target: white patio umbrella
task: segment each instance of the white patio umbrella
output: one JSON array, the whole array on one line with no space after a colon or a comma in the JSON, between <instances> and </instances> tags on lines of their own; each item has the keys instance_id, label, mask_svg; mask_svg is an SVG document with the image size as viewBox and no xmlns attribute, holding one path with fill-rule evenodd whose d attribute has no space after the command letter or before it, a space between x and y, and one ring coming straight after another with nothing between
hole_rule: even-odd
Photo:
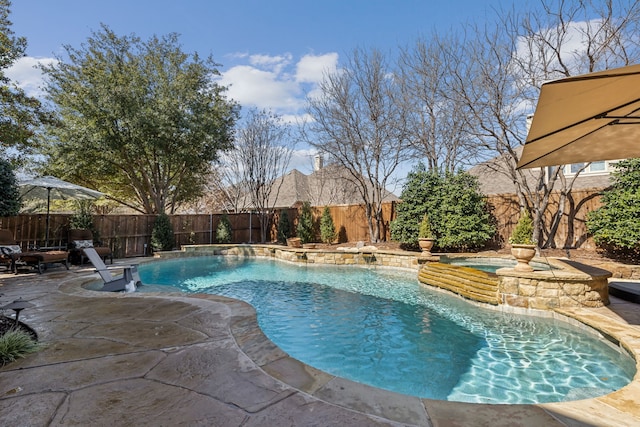
<instances>
[{"instance_id":1,"label":"white patio umbrella","mask_svg":"<svg viewBox=\"0 0 640 427\"><path fill-rule=\"evenodd\" d=\"M20 187L21 199L36 199L47 200L47 205L46 228L45 236L47 244L49 239L50 203L52 199L57 200L96 199L105 195L104 193L81 186L67 182L51 176L44 176L28 180L19 182L18 185Z\"/></svg>"}]
</instances>

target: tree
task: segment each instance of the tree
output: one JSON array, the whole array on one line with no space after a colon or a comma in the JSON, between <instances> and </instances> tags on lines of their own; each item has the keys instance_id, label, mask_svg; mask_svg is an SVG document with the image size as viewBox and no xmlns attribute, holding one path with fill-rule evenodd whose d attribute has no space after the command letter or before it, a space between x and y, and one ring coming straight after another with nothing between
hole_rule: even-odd
<instances>
[{"instance_id":1,"label":"tree","mask_svg":"<svg viewBox=\"0 0 640 427\"><path fill-rule=\"evenodd\" d=\"M152 230L151 242L151 246L154 251L168 251L173 249L175 242L175 238L173 228L169 216L165 213L160 213L157 217Z\"/></svg>"},{"instance_id":2,"label":"tree","mask_svg":"<svg viewBox=\"0 0 640 427\"><path fill-rule=\"evenodd\" d=\"M365 51L357 48L347 60L345 68L329 75L319 84L320 95L307 98L307 112L313 120L304 131L309 144L330 156L337 163L348 171L348 179L355 185L364 206L371 242L378 242L381 238L382 203L386 194L386 188L401 163L408 158L409 148L407 136L405 111L399 106L400 88L382 53L377 50Z\"/></svg>"},{"instance_id":3,"label":"tree","mask_svg":"<svg viewBox=\"0 0 640 427\"><path fill-rule=\"evenodd\" d=\"M225 98L225 89L211 80L218 72L212 59L203 60L196 54L190 55L181 51L177 35L170 34L161 38L154 36L144 43L134 35L119 37L104 25L100 32L94 32L80 48L64 46L68 59L42 67L48 78L46 90L49 98L55 105L62 126L49 128L44 171L107 192L110 197L142 213L171 213L182 204L195 200L201 196L211 162L216 160L220 151L232 148L233 129L238 113L237 105Z\"/></svg>"},{"instance_id":4,"label":"tree","mask_svg":"<svg viewBox=\"0 0 640 427\"><path fill-rule=\"evenodd\" d=\"M278 242L282 243L286 243L286 239L290 237L291 229L291 224L288 215L287 211L283 209L280 212L277 229L277 238Z\"/></svg>"},{"instance_id":5,"label":"tree","mask_svg":"<svg viewBox=\"0 0 640 427\"><path fill-rule=\"evenodd\" d=\"M640 159L629 159L618 163L613 174L613 185L602 193L602 206L596 210L589 213L587 217L587 230L593 234L594 241L600 246L616 254L624 254L628 256L637 258L640 253Z\"/></svg>"},{"instance_id":6,"label":"tree","mask_svg":"<svg viewBox=\"0 0 640 427\"><path fill-rule=\"evenodd\" d=\"M314 238L313 227L313 218L311 206L309 202L304 202L302 206L301 212L298 220L297 229L296 227L297 236L303 244L306 243L312 242Z\"/></svg>"},{"instance_id":7,"label":"tree","mask_svg":"<svg viewBox=\"0 0 640 427\"><path fill-rule=\"evenodd\" d=\"M455 38L447 39L434 33L429 39L419 38L413 46L401 50L399 58L399 80L403 95L400 99L400 107L406 110L407 124L411 145L417 156L423 160L429 170L454 172L463 166L471 164L476 159L478 147L473 141L466 129L465 106L448 89L454 76L449 72L455 65L450 62L457 59L452 50L459 49Z\"/></svg>"},{"instance_id":8,"label":"tree","mask_svg":"<svg viewBox=\"0 0 640 427\"><path fill-rule=\"evenodd\" d=\"M18 214L21 207L20 196L16 177L12 165L6 160L0 159L0 217L5 217L14 216Z\"/></svg>"},{"instance_id":9,"label":"tree","mask_svg":"<svg viewBox=\"0 0 640 427\"><path fill-rule=\"evenodd\" d=\"M33 137L38 126L51 119L38 100L28 96L7 77L4 71L11 66L21 57L25 54L27 43L25 37L15 37L11 27L9 17L11 2L7 0L0 0L0 153L4 159L10 158L12 162L18 162L33 151L35 144Z\"/></svg>"},{"instance_id":10,"label":"tree","mask_svg":"<svg viewBox=\"0 0 640 427\"><path fill-rule=\"evenodd\" d=\"M325 206L323 210L322 215L320 221L320 229L321 241L330 245L337 237L333 220L328 206Z\"/></svg>"},{"instance_id":11,"label":"tree","mask_svg":"<svg viewBox=\"0 0 640 427\"><path fill-rule=\"evenodd\" d=\"M280 117L268 111L259 111L254 109L249 111L244 124L238 131L236 145L234 152L230 158L235 160L239 166L238 171L242 174L236 184L240 188L246 188L249 194L244 196L250 200L253 209L257 209L260 217L261 243L266 241L270 216L276 204L279 192L293 152L294 144L290 138L290 130Z\"/></svg>"},{"instance_id":12,"label":"tree","mask_svg":"<svg viewBox=\"0 0 640 427\"><path fill-rule=\"evenodd\" d=\"M216 239L218 243L230 243L232 240L232 228L231 223L227 215L224 213L216 229Z\"/></svg>"},{"instance_id":13,"label":"tree","mask_svg":"<svg viewBox=\"0 0 640 427\"><path fill-rule=\"evenodd\" d=\"M517 16L511 12L498 14L498 21L490 25L469 27L467 32L470 36L457 42L460 49L448 49L460 55L450 62L452 66L449 72L453 77L447 92L463 103L471 137L489 153L497 154L498 160L491 164L496 173L504 174L513 182L521 208L530 211L534 224L534 239L544 247L555 245L554 231L563 215L564 201L570 192L579 172L570 179L564 177L562 167L523 171L515 168L526 136L525 115L533 110L541 85L549 80L631 64L640 60L640 51L637 38L640 15L640 4L635 1L619 1L543 0L538 7ZM558 210L554 212L551 224L545 224L545 213L550 207L550 194L558 189L561 196Z\"/></svg>"}]
</instances>

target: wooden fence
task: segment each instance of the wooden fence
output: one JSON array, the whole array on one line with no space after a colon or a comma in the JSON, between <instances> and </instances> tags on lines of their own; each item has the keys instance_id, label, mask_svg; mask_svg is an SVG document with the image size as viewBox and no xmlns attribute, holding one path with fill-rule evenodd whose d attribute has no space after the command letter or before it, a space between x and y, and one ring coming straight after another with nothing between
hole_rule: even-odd
<instances>
[{"instance_id":1,"label":"wooden fence","mask_svg":"<svg viewBox=\"0 0 640 427\"><path fill-rule=\"evenodd\" d=\"M151 251L151 236L156 215L94 215L93 220L100 241L113 249L115 257L129 257L150 255ZM23 214L13 217L0 218L0 228L11 230L16 240L24 250L34 246L66 246L71 214L52 213L49 217L49 240L45 242L46 230L46 214ZM176 246L192 244L207 244L216 243L215 232L223 214L209 214L170 215L170 219L174 230ZM341 242L370 241L363 206L331 206L330 210ZM227 214L231 224L233 233L232 241L236 243L253 243L260 242L260 217L254 213ZM389 225L395 214L395 204L389 203L383 207L382 233L385 239L390 240ZM270 216L267 241L277 241L277 226L280 210ZM298 221L299 210L293 208L286 211L294 231ZM313 208L314 218L318 224L323 208Z\"/></svg>"},{"instance_id":2,"label":"wooden fence","mask_svg":"<svg viewBox=\"0 0 640 427\"><path fill-rule=\"evenodd\" d=\"M150 255L151 236L156 215L94 215L94 224L101 241L112 248L116 257L129 257ZM50 217L49 242L45 242L46 214L22 214L15 217L0 218L0 228L11 230L19 244L25 249L31 246L66 246L70 214L51 213ZM564 215L557 232L555 242L557 247L573 247L594 248L593 242L587 235L585 223L586 213L600 206L600 197L595 191L574 191L567 202ZM216 244L215 231L223 214L206 214L170 215L175 235L176 247L188 244ZM359 205L333 206L329 208L341 242L370 241L364 207ZM511 195L489 197L488 202L496 219L498 232L494 242L496 246L503 246L520 216L517 199ZM260 242L260 224L258 215L254 213L228 214L233 230L232 241L236 243L250 243ZM396 203L384 203L381 227L381 238L390 241L390 224L396 214ZM267 241L276 241L279 211L271 215ZM299 211L293 208L286 211L293 231L297 224ZM324 207L317 207L312 210L317 225ZM554 194L551 205L557 206L558 196ZM319 228L315 232L319 237Z\"/></svg>"}]
</instances>

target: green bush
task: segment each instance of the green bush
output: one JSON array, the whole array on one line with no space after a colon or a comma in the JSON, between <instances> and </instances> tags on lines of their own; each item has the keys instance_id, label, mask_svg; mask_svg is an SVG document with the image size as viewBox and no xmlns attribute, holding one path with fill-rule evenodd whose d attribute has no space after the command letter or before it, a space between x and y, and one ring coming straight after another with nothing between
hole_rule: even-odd
<instances>
[{"instance_id":1,"label":"green bush","mask_svg":"<svg viewBox=\"0 0 640 427\"><path fill-rule=\"evenodd\" d=\"M429 219L427 214L425 214L422 219L422 220L420 224L418 236L420 238L432 239L433 235L430 224Z\"/></svg>"},{"instance_id":2,"label":"green bush","mask_svg":"<svg viewBox=\"0 0 640 427\"><path fill-rule=\"evenodd\" d=\"M282 243L286 243L287 238L291 237L291 224L288 215L287 210L282 209L280 212L277 228L277 238L278 242Z\"/></svg>"},{"instance_id":3,"label":"green bush","mask_svg":"<svg viewBox=\"0 0 640 427\"><path fill-rule=\"evenodd\" d=\"M321 240L323 243L330 244L336 239L337 235L332 217L328 206L325 206L320 221L320 230Z\"/></svg>"},{"instance_id":4,"label":"green bush","mask_svg":"<svg viewBox=\"0 0 640 427\"><path fill-rule=\"evenodd\" d=\"M401 242L405 248L417 248L420 224L419 219L428 214L432 233L438 247L443 250L474 250L482 247L495 235L495 229L490 212L483 196L480 192L477 179L466 172L452 173L441 173L426 170L424 165L419 165L410 172L401 196L402 202L398 204L396 218L391 225L392 240Z\"/></svg>"},{"instance_id":5,"label":"green bush","mask_svg":"<svg viewBox=\"0 0 640 427\"><path fill-rule=\"evenodd\" d=\"M303 244L311 242L313 239L313 218L312 213L311 206L309 202L304 202L300 213L299 220L296 231L298 236Z\"/></svg>"},{"instance_id":6,"label":"green bush","mask_svg":"<svg viewBox=\"0 0 640 427\"><path fill-rule=\"evenodd\" d=\"M612 174L612 187L602 192L601 198L602 206L598 209L588 213L586 225L588 230L593 236L594 240L599 247L606 249L614 254L636 258L640 253L640 159L628 159L617 163L616 170Z\"/></svg>"},{"instance_id":7,"label":"green bush","mask_svg":"<svg viewBox=\"0 0 640 427\"><path fill-rule=\"evenodd\" d=\"M151 239L151 246L154 251L168 251L173 249L175 242L174 232L169 217L166 213L160 213L157 217L153 227Z\"/></svg>"},{"instance_id":8,"label":"green bush","mask_svg":"<svg viewBox=\"0 0 640 427\"><path fill-rule=\"evenodd\" d=\"M518 222L515 227L509 240L510 244L515 244L532 245L537 243L533 239L533 222L531 217L529 213L525 208L521 212Z\"/></svg>"},{"instance_id":9,"label":"green bush","mask_svg":"<svg viewBox=\"0 0 640 427\"><path fill-rule=\"evenodd\" d=\"M0 366L7 364L25 356L27 354L35 352L39 350L40 346L33 338L30 334L22 330L17 329L15 330L11 330L0 336Z\"/></svg>"},{"instance_id":10,"label":"green bush","mask_svg":"<svg viewBox=\"0 0 640 427\"><path fill-rule=\"evenodd\" d=\"M0 217L17 216L21 207L20 195L14 170L11 164L7 160L0 159Z\"/></svg>"},{"instance_id":11,"label":"green bush","mask_svg":"<svg viewBox=\"0 0 640 427\"><path fill-rule=\"evenodd\" d=\"M227 215L225 213L221 218L217 226L216 231L216 241L219 243L230 243L232 240L232 228L231 223Z\"/></svg>"}]
</instances>

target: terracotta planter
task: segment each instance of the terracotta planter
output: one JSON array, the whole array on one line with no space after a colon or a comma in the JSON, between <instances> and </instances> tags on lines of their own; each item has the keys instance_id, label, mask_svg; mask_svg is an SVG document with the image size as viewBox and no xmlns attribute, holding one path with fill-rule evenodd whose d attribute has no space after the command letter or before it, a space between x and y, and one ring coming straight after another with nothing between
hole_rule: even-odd
<instances>
[{"instance_id":1,"label":"terracotta planter","mask_svg":"<svg viewBox=\"0 0 640 427\"><path fill-rule=\"evenodd\" d=\"M288 238L287 241L287 246L295 248L302 248L301 238Z\"/></svg>"},{"instance_id":2,"label":"terracotta planter","mask_svg":"<svg viewBox=\"0 0 640 427\"><path fill-rule=\"evenodd\" d=\"M422 251L422 255L425 255L430 256L432 252L430 252L433 247L435 243L435 239L431 238L419 238L418 241L420 247Z\"/></svg>"},{"instance_id":3,"label":"terracotta planter","mask_svg":"<svg viewBox=\"0 0 640 427\"><path fill-rule=\"evenodd\" d=\"M511 250L512 256L517 260L517 264L513 269L517 271L529 272L533 271L533 267L529 266L529 262L535 257L537 245L512 244Z\"/></svg>"}]
</instances>

